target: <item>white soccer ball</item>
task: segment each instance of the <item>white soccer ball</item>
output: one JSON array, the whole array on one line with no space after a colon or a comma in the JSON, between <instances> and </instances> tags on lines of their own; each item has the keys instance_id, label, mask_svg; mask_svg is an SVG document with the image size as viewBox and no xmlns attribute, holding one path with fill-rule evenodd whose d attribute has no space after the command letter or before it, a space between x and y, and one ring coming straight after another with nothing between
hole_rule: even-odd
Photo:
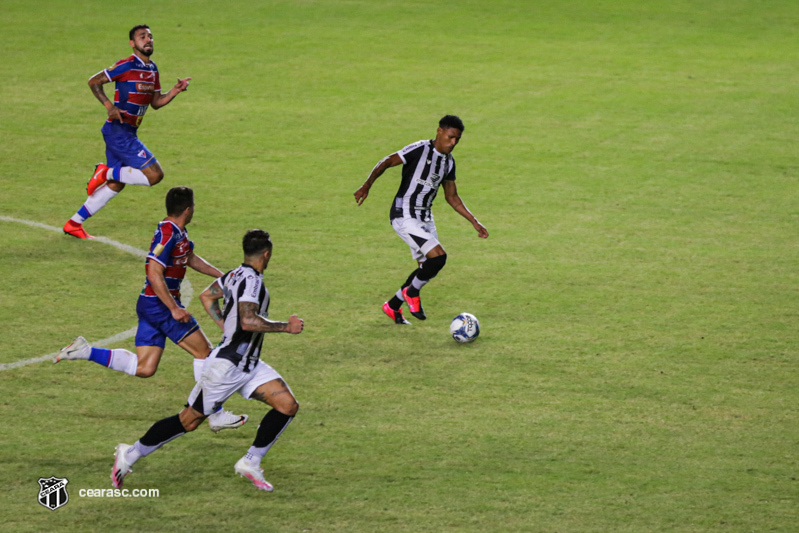
<instances>
[{"instance_id":1,"label":"white soccer ball","mask_svg":"<svg viewBox=\"0 0 799 533\"><path fill-rule=\"evenodd\" d=\"M474 341L478 336L480 332L480 326L476 317L472 314L463 312L457 315L452 321L450 327L450 331L452 336L457 342L466 343Z\"/></svg>"}]
</instances>

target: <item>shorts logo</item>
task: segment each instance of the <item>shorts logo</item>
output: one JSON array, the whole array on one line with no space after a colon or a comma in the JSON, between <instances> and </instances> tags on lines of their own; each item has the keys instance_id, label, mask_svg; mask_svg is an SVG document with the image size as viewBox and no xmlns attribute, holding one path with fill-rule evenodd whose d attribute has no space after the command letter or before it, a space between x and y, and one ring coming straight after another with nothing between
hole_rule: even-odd
<instances>
[{"instance_id":1,"label":"shorts logo","mask_svg":"<svg viewBox=\"0 0 799 533\"><path fill-rule=\"evenodd\" d=\"M38 500L40 504L53 511L63 506L70 500L66 488L68 481L66 478L61 478L51 477L49 478L39 478L38 482L40 486L40 490L38 496Z\"/></svg>"},{"instance_id":2,"label":"shorts logo","mask_svg":"<svg viewBox=\"0 0 799 533\"><path fill-rule=\"evenodd\" d=\"M137 155L141 158L146 158L147 156L145 151L144 150L140 150Z\"/></svg>"}]
</instances>

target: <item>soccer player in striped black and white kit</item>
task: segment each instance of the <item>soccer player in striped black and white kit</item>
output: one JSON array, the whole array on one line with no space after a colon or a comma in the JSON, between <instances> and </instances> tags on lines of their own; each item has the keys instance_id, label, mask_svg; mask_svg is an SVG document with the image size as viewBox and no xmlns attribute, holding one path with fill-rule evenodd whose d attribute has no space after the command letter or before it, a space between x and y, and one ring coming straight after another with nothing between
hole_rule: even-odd
<instances>
[{"instance_id":1,"label":"soccer player in striped black and white kit","mask_svg":"<svg viewBox=\"0 0 799 533\"><path fill-rule=\"evenodd\" d=\"M447 115L440 120L435 139L418 141L381 160L374 168L366 181L354 194L359 207L367 197L375 180L389 168L402 164L402 180L390 211L391 223L396 233L407 243L418 266L410 275L393 297L383 305L383 312L398 324L409 324L402 314L402 302L407 302L411 314L419 320L424 320L426 316L421 304L420 289L437 275L446 263L447 255L439 241L432 212L432 205L439 188L443 184L445 199L455 211L472 223L480 238L488 238L488 232L466 207L457 192L455 163L452 152L459 141L464 130L463 122L457 116Z\"/></svg>"},{"instance_id":2,"label":"soccer player in striped black and white kit","mask_svg":"<svg viewBox=\"0 0 799 533\"><path fill-rule=\"evenodd\" d=\"M209 286L200 297L206 310L223 331L222 340L207 359L201 379L191 392L186 408L179 413L155 423L134 445L118 444L111 477L114 488L120 488L133 463L156 450L169 441L195 429L230 397L237 392L247 399L256 399L272 407L260 423L252 447L234 466L235 472L250 479L259 490L272 491L272 485L264 479L260 465L262 459L296 414L299 406L289 387L278 373L259 358L264 334L282 332L299 335L302 331L305 323L295 315L290 316L287 323L268 320L269 293L263 283L263 273L271 259L272 243L269 234L262 230L251 230L245 234L243 241L244 263L239 267L225 274ZM219 301L223 297L225 306L220 310Z\"/></svg>"}]
</instances>

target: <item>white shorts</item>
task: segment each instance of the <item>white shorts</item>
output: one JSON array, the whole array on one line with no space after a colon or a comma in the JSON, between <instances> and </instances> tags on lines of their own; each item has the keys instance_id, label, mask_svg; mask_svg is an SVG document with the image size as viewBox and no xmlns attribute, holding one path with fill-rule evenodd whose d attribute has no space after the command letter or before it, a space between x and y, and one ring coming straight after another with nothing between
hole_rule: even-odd
<instances>
[{"instance_id":1,"label":"white shorts","mask_svg":"<svg viewBox=\"0 0 799 533\"><path fill-rule=\"evenodd\" d=\"M207 416L211 414L236 392L246 399L250 399L253 392L261 385L270 381L283 378L272 367L259 360L255 368L249 373L243 372L227 359L213 357L209 357L204 367L201 379L194 387L188 399L188 404Z\"/></svg>"},{"instance_id":2,"label":"white shorts","mask_svg":"<svg viewBox=\"0 0 799 533\"><path fill-rule=\"evenodd\" d=\"M393 227L395 231L409 246L414 260L420 263L426 261L426 254L430 252L435 247L440 245L438 238L434 219L426 222L413 218L396 218L391 221Z\"/></svg>"}]
</instances>

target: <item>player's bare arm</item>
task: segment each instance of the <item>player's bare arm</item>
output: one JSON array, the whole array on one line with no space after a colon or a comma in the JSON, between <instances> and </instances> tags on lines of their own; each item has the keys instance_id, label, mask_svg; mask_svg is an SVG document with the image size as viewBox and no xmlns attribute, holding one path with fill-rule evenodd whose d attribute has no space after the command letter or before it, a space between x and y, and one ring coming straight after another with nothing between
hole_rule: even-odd
<instances>
[{"instance_id":1,"label":"player's bare arm","mask_svg":"<svg viewBox=\"0 0 799 533\"><path fill-rule=\"evenodd\" d=\"M224 273L206 261L195 253L191 252L187 264L187 266L203 274L217 278L221 277Z\"/></svg>"},{"instance_id":2,"label":"player's bare arm","mask_svg":"<svg viewBox=\"0 0 799 533\"><path fill-rule=\"evenodd\" d=\"M443 184L446 200L452 208L462 216L471 222L476 231L477 231L480 238L488 238L488 231L473 215L466 207L457 192L457 187L455 181L444 181Z\"/></svg>"},{"instance_id":3,"label":"player's bare arm","mask_svg":"<svg viewBox=\"0 0 799 533\"><path fill-rule=\"evenodd\" d=\"M224 332L224 321L221 309L218 301L224 297L224 291L220 286L218 280L216 280L200 294L200 299L207 313Z\"/></svg>"},{"instance_id":4,"label":"player's bare arm","mask_svg":"<svg viewBox=\"0 0 799 533\"><path fill-rule=\"evenodd\" d=\"M188 322L192 315L186 310L178 305L172 296L168 289L164 275L165 267L160 263L151 259L148 263L147 273L147 277L153 290L159 299L170 311L174 319L183 322Z\"/></svg>"},{"instance_id":5,"label":"player's bare arm","mask_svg":"<svg viewBox=\"0 0 799 533\"><path fill-rule=\"evenodd\" d=\"M176 96L185 91L188 90L189 83L192 78L188 77L183 79L177 78L177 82L164 96L159 92L154 93L152 101L150 105L154 109L158 109L170 103Z\"/></svg>"},{"instance_id":6,"label":"player's bare arm","mask_svg":"<svg viewBox=\"0 0 799 533\"><path fill-rule=\"evenodd\" d=\"M353 194L359 207L364 201L368 195L371 187L378 177L379 177L389 168L402 164L402 160L397 152L384 158L376 164L365 183Z\"/></svg>"},{"instance_id":7,"label":"player's bare arm","mask_svg":"<svg viewBox=\"0 0 799 533\"><path fill-rule=\"evenodd\" d=\"M291 315L288 322L271 321L261 316L257 313L258 305L251 302L239 302L239 316L242 329L246 331L254 331L268 333L274 333L283 332L293 334L298 334L304 329L304 321L295 315Z\"/></svg>"},{"instance_id":8,"label":"player's bare arm","mask_svg":"<svg viewBox=\"0 0 799 533\"><path fill-rule=\"evenodd\" d=\"M120 110L114 106L113 102L109 100L104 91L103 85L110 81L104 71L100 71L89 79L88 83L93 95L106 108L109 120L122 122Z\"/></svg>"}]
</instances>

